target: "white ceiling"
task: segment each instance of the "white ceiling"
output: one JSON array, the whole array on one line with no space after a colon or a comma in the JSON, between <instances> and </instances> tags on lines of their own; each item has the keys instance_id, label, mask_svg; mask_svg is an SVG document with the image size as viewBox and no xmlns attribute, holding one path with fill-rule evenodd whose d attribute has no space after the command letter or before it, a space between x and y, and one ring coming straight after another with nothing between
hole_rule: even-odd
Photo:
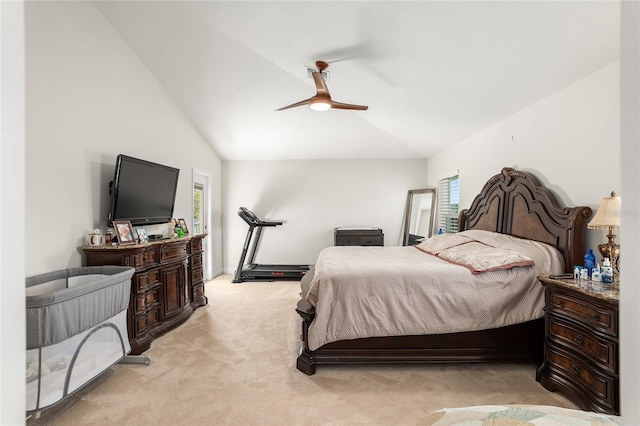
<instances>
[{"instance_id":1,"label":"white ceiling","mask_svg":"<svg viewBox=\"0 0 640 426\"><path fill-rule=\"evenodd\" d=\"M222 159L392 159L425 158L578 81L619 58L619 3L614 1L531 1L444 1L282 1L107 1L94 3L139 56ZM330 62L328 86L334 101L368 105L369 111L333 110L318 113L302 107L277 112L273 111L316 94L314 83L305 70L317 60Z\"/></svg>"}]
</instances>

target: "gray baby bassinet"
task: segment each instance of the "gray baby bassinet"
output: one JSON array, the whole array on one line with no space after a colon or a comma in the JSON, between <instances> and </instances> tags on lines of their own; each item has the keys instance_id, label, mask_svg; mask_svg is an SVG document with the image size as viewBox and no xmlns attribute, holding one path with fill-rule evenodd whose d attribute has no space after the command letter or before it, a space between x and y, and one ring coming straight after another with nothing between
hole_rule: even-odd
<instances>
[{"instance_id":1,"label":"gray baby bassinet","mask_svg":"<svg viewBox=\"0 0 640 426\"><path fill-rule=\"evenodd\" d=\"M126 358L131 349L129 344L126 315L131 291L131 279L135 268L115 266L99 266L63 270L26 278L27 370L26 374L27 388L27 412L37 412L58 402L77 390L114 364ZM130 361L148 364L149 358L142 357Z\"/></svg>"}]
</instances>

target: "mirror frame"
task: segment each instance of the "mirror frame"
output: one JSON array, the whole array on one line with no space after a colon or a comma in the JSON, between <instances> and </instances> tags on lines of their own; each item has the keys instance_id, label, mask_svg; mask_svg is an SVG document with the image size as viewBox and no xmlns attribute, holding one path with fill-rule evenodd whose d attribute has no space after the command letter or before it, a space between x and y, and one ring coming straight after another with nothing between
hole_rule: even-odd
<instances>
[{"instance_id":1,"label":"mirror frame","mask_svg":"<svg viewBox=\"0 0 640 426\"><path fill-rule=\"evenodd\" d=\"M436 188L425 188L423 189L419 189L409 190L406 203L404 220L403 235L402 245L404 246L408 245L409 239L409 229L411 221L411 214L413 202L413 196L419 194L424 194L431 193L432 195L430 222L427 238L431 237L433 233L436 203Z\"/></svg>"}]
</instances>

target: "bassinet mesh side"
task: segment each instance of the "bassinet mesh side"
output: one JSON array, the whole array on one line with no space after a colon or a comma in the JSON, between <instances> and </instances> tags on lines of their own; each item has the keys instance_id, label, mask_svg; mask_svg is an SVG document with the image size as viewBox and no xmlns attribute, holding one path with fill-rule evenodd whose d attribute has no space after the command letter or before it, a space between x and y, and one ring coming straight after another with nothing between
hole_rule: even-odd
<instances>
[{"instance_id":1,"label":"bassinet mesh side","mask_svg":"<svg viewBox=\"0 0 640 426\"><path fill-rule=\"evenodd\" d=\"M27 278L26 282L27 288L51 281L79 277L95 276L96 280L83 279L76 286L26 298L27 324L27 350L59 343L98 324L122 311L127 309L130 295L130 281L135 268L112 266L100 266L98 267L86 267L64 270Z\"/></svg>"}]
</instances>

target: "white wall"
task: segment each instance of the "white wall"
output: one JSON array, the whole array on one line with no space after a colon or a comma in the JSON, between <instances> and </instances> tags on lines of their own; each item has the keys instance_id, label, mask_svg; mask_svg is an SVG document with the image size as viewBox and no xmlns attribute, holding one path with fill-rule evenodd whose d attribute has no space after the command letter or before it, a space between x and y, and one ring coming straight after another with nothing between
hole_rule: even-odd
<instances>
[{"instance_id":1,"label":"white wall","mask_svg":"<svg viewBox=\"0 0 640 426\"><path fill-rule=\"evenodd\" d=\"M121 153L181 169L174 217L185 218L192 230L192 171L193 167L212 174L213 226L210 235L215 268L220 272L222 265L221 242L221 161L142 62L91 2L27 2L26 7L26 102L27 106L26 165L26 224L27 276L82 265L83 259L80 247L85 244L88 233L96 227L105 230L109 205L108 184L113 178L116 156Z\"/></svg>"},{"instance_id":2,"label":"white wall","mask_svg":"<svg viewBox=\"0 0 640 426\"><path fill-rule=\"evenodd\" d=\"M24 79L24 5L22 1L0 2L0 224L0 309L0 425L14 425L24 423L26 391L24 369L26 358L25 314L24 231L25 222L24 189L25 106L24 101L25 84Z\"/></svg>"},{"instance_id":3,"label":"white wall","mask_svg":"<svg viewBox=\"0 0 640 426\"><path fill-rule=\"evenodd\" d=\"M224 200L224 250L225 272L233 272L237 266L248 227L236 214L240 206L247 207L263 220L285 221L282 227L265 228L256 259L257 263L314 264L322 248L333 245L333 231L335 227L358 226L372 226L382 228L385 235L385 245L398 245L408 190L426 187L427 177L427 160L319 160L315 161L224 161L223 169L225 191Z\"/></svg>"},{"instance_id":4,"label":"white wall","mask_svg":"<svg viewBox=\"0 0 640 426\"><path fill-rule=\"evenodd\" d=\"M622 186L622 211L620 236L621 254L623 259L632 259L621 268L620 330L621 338L621 399L621 408L624 425L640 425L640 365L637 360L640 349L640 311L638 307L640 300L640 278L635 268L635 263L640 257L640 144L640 45L640 2L622 2L621 11L621 37L622 41L621 58L621 137L622 141L621 154Z\"/></svg>"},{"instance_id":5,"label":"white wall","mask_svg":"<svg viewBox=\"0 0 640 426\"><path fill-rule=\"evenodd\" d=\"M565 206L587 205L596 210L602 197L608 196L612 190L621 195L620 156L620 63L617 61L569 87L519 112L429 159L429 183L436 186L437 180L460 173L460 204L462 208L468 207L485 182L505 166L531 172L559 197L559 202ZM596 249L596 245L606 241L603 231L587 231L587 246Z\"/></svg>"}]
</instances>

